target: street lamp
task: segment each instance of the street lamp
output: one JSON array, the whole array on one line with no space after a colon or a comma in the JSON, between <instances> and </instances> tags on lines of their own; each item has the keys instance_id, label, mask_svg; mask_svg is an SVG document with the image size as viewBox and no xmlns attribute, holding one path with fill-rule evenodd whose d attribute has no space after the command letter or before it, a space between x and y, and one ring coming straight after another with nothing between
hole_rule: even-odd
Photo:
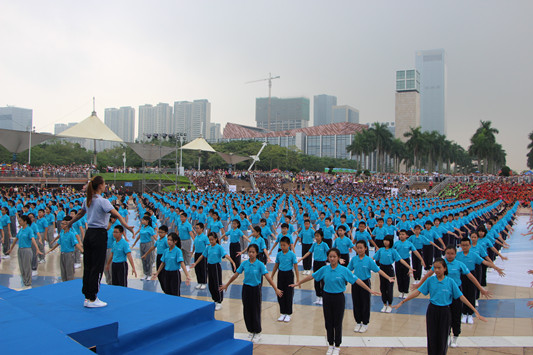
<instances>
[{"instance_id":1,"label":"street lamp","mask_svg":"<svg viewBox=\"0 0 533 355\"><path fill-rule=\"evenodd\" d=\"M29 150L28 161L28 165L31 165L31 151L32 145L31 140L32 136L32 132L34 132L35 128L35 127L28 126L29 134Z\"/></svg>"}]
</instances>

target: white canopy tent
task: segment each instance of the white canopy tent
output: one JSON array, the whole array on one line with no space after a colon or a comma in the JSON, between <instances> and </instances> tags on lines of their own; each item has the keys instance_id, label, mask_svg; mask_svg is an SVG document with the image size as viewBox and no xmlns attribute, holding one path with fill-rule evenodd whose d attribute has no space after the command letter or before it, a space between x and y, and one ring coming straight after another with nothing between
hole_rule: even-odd
<instances>
[{"instance_id":1,"label":"white canopy tent","mask_svg":"<svg viewBox=\"0 0 533 355\"><path fill-rule=\"evenodd\" d=\"M211 152L216 152L207 142L204 138L199 137L180 148L181 149L189 150L193 150ZM200 170L200 155L199 153L198 160L198 170Z\"/></svg>"}]
</instances>

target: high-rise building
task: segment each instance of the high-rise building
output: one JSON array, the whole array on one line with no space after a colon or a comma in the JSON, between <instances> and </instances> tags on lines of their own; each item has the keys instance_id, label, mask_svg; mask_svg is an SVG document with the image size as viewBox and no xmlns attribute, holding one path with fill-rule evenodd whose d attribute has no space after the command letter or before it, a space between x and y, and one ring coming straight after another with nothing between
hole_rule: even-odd
<instances>
[{"instance_id":1,"label":"high-rise building","mask_svg":"<svg viewBox=\"0 0 533 355\"><path fill-rule=\"evenodd\" d=\"M420 74L420 118L421 126L423 131L437 131L442 134L446 134L446 61L446 52L442 49L417 51L415 57L416 65L416 69Z\"/></svg>"},{"instance_id":2,"label":"high-rise building","mask_svg":"<svg viewBox=\"0 0 533 355\"><path fill-rule=\"evenodd\" d=\"M172 107L165 103L160 103L155 106L148 104L139 106L138 128L139 130L138 135L138 139L142 141L147 140L146 135L156 133L160 134L165 133L170 133L174 132L174 123L172 117Z\"/></svg>"},{"instance_id":3,"label":"high-rise building","mask_svg":"<svg viewBox=\"0 0 533 355\"><path fill-rule=\"evenodd\" d=\"M0 128L3 129L23 131L28 131L32 130L33 125L32 120L33 113L31 109L20 108L11 106L5 107L0 107Z\"/></svg>"},{"instance_id":4,"label":"high-rise building","mask_svg":"<svg viewBox=\"0 0 533 355\"><path fill-rule=\"evenodd\" d=\"M211 121L211 103L205 99L195 100L193 102L185 101L178 101L174 103L174 121L175 127L173 132L178 133L187 133L186 139L190 141L200 137L207 139L210 139Z\"/></svg>"},{"instance_id":5,"label":"high-rise building","mask_svg":"<svg viewBox=\"0 0 533 355\"><path fill-rule=\"evenodd\" d=\"M295 98L283 98L271 97L270 124L269 126L268 113L268 98L256 98L256 119L257 127L274 131L278 131L291 129L308 127L310 117L310 102L308 98L301 97Z\"/></svg>"},{"instance_id":6,"label":"high-rise building","mask_svg":"<svg viewBox=\"0 0 533 355\"><path fill-rule=\"evenodd\" d=\"M316 126L322 125L329 124L333 122L332 111L333 106L337 106L337 97L324 94L314 96L314 108L313 125Z\"/></svg>"},{"instance_id":7,"label":"high-rise building","mask_svg":"<svg viewBox=\"0 0 533 355\"><path fill-rule=\"evenodd\" d=\"M359 123L359 111L355 108L348 105L340 105L338 106L334 106L331 108L332 114L332 123L348 122L355 123Z\"/></svg>"},{"instance_id":8,"label":"high-rise building","mask_svg":"<svg viewBox=\"0 0 533 355\"><path fill-rule=\"evenodd\" d=\"M219 123L210 123L210 130L209 139L211 142L215 142L215 143L222 138L221 129L221 124Z\"/></svg>"},{"instance_id":9,"label":"high-rise building","mask_svg":"<svg viewBox=\"0 0 533 355\"><path fill-rule=\"evenodd\" d=\"M134 142L135 120L135 109L132 107L120 107L119 109L115 108L109 108L105 109L105 124L118 136L125 142Z\"/></svg>"},{"instance_id":10,"label":"high-rise building","mask_svg":"<svg viewBox=\"0 0 533 355\"><path fill-rule=\"evenodd\" d=\"M395 106L395 137L400 139L405 142L408 139L403 135L412 128L419 127L421 123L420 116L420 76L417 70L412 69L410 70L402 70L396 72L396 83Z\"/></svg>"}]
</instances>

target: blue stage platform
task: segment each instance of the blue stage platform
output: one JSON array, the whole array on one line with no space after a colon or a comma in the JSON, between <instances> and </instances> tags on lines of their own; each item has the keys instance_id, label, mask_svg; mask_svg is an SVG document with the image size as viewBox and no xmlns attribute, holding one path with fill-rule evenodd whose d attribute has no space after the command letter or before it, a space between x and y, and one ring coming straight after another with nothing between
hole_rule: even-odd
<instances>
[{"instance_id":1,"label":"blue stage platform","mask_svg":"<svg viewBox=\"0 0 533 355\"><path fill-rule=\"evenodd\" d=\"M208 354L251 354L253 349L252 342L233 339L234 331L233 324L215 320L213 303L120 287L102 285L99 297L109 303L107 307L94 309L83 308L83 298L80 280L75 280L18 292L0 286L0 323L3 335L2 354L16 354L34 351L43 354L67 354L88 353L88 348L94 348L98 354Z\"/></svg>"}]
</instances>

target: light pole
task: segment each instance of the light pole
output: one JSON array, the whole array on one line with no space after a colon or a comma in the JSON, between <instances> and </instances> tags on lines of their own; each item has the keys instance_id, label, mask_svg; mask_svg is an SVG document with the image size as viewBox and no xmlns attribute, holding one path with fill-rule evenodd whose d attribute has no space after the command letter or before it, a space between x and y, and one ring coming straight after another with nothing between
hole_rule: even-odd
<instances>
[{"instance_id":1,"label":"light pole","mask_svg":"<svg viewBox=\"0 0 533 355\"><path fill-rule=\"evenodd\" d=\"M123 152L123 173L126 173L126 152Z\"/></svg>"},{"instance_id":2,"label":"light pole","mask_svg":"<svg viewBox=\"0 0 533 355\"><path fill-rule=\"evenodd\" d=\"M31 151L32 145L31 141L32 135L32 131L36 130L35 129L35 127L28 126L29 132L29 150L28 161L28 165L31 165Z\"/></svg>"}]
</instances>

